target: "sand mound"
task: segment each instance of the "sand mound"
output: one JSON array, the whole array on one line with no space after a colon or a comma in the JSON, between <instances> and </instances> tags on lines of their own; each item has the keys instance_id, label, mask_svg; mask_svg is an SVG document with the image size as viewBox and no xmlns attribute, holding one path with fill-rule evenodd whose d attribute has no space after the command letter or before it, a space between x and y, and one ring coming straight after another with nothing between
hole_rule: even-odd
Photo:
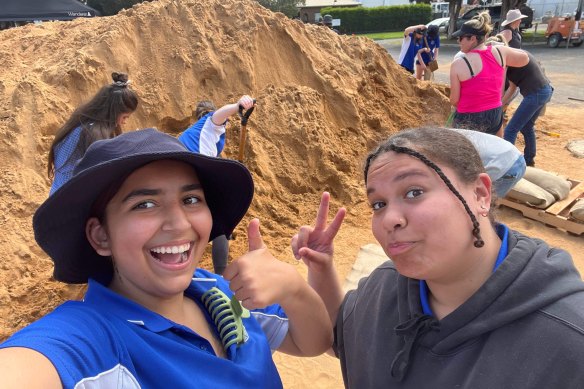
<instances>
[{"instance_id":1,"label":"sand mound","mask_svg":"<svg viewBox=\"0 0 584 389\"><path fill-rule=\"evenodd\" d=\"M328 189L336 200L348 205L362 203L361 163L363 156L377 141L402 128L427 123L443 123L449 108L443 90L424 83L418 83L396 64L383 49L369 39L335 34L327 29L290 20L280 14L275 14L250 0L162 0L139 5L116 16L27 26L0 32L0 61L4 64L0 87L0 155L2 179L0 183L0 255L3 259L0 269L0 340L51 309L65 298L76 298L83 292L82 287L65 285L51 281L52 266L50 260L35 244L31 227L31 215L48 194L49 182L46 176L46 155L52 136L74 108L110 81L110 72L119 70L129 73L142 102L126 129L155 127L176 135L192 121L191 113L198 99L209 98L220 104L235 101L241 94L248 93L257 98L258 105L248 124L246 162L256 180L256 196L248 216L261 216L263 232L272 247L283 251L301 215L311 214L321 191ZM227 157L236 157L239 138L239 125L234 118L228 129ZM240 226L231 252L235 255L245 250L244 227Z\"/></svg>"}]
</instances>

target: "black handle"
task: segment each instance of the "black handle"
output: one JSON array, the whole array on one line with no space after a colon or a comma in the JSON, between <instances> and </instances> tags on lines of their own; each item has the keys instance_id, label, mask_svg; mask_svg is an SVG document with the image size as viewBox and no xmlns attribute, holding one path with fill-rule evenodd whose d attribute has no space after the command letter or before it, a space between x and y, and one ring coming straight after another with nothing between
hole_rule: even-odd
<instances>
[{"instance_id":1,"label":"black handle","mask_svg":"<svg viewBox=\"0 0 584 389\"><path fill-rule=\"evenodd\" d=\"M241 118L241 125L243 126L247 125L248 120L251 114L254 110L256 102L256 99L253 99L254 106L253 106L246 111L244 111L244 107L240 105L238 113Z\"/></svg>"}]
</instances>

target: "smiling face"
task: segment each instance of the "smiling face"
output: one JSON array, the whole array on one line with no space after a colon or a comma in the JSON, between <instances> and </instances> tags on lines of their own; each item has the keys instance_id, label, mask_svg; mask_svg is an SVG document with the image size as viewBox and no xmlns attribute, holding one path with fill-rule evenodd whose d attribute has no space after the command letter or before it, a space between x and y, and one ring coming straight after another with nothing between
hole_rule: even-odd
<instances>
[{"instance_id":1,"label":"smiling face","mask_svg":"<svg viewBox=\"0 0 584 389\"><path fill-rule=\"evenodd\" d=\"M87 237L94 248L100 255L111 256L114 263L115 271L110 288L123 295L146 306L151 299L169 298L183 293L188 286L195 269L208 243L212 225L212 216L205 199L204 193L196 173L190 165L178 161L164 160L151 163L134 171L124 182L116 194L107 205L103 224L96 218L91 218L87 224Z\"/></svg>"},{"instance_id":2,"label":"smiling face","mask_svg":"<svg viewBox=\"0 0 584 389\"><path fill-rule=\"evenodd\" d=\"M445 282L468 272L469 268L475 265L472 259L477 257L476 249L473 245L472 224L461 202L446 185L435 171L416 158L403 154L390 151L382 154L372 161L368 171L367 188L368 200L373 210L372 223L373 234L386 253L394 262L400 274L410 278L441 282ZM472 184L462 184L452 169L438 163L437 164L466 201L472 211L477 212L480 206L481 194L490 188L485 188L482 180L478 179Z\"/></svg>"}]
</instances>

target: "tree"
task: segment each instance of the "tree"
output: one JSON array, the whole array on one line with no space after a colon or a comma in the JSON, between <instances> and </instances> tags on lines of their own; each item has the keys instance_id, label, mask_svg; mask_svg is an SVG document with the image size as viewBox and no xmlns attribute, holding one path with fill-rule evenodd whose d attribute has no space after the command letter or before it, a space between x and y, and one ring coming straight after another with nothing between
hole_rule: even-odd
<instances>
[{"instance_id":1,"label":"tree","mask_svg":"<svg viewBox=\"0 0 584 389\"><path fill-rule=\"evenodd\" d=\"M462 5L462 0L449 0L449 13L450 17L448 29L448 38L451 38L453 33L456 31L456 24Z\"/></svg>"},{"instance_id":2,"label":"tree","mask_svg":"<svg viewBox=\"0 0 584 389\"><path fill-rule=\"evenodd\" d=\"M305 0L257 0L261 5L275 12L280 12L291 18L298 16L298 6L305 4Z\"/></svg>"}]
</instances>

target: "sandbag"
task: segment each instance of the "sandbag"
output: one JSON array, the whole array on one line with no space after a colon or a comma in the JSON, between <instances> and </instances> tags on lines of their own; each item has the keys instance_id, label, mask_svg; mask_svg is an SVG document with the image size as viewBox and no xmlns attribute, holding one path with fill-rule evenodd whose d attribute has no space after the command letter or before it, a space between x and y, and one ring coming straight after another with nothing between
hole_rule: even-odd
<instances>
[{"instance_id":1,"label":"sandbag","mask_svg":"<svg viewBox=\"0 0 584 389\"><path fill-rule=\"evenodd\" d=\"M523 178L522 177L508 193L506 197L510 198L537 208L545 209L555 202L555 199L553 195L537 185Z\"/></svg>"},{"instance_id":2,"label":"sandbag","mask_svg":"<svg viewBox=\"0 0 584 389\"><path fill-rule=\"evenodd\" d=\"M569 211L569 216L579 221L584 222L584 198L579 198L576 202L571 208Z\"/></svg>"},{"instance_id":3,"label":"sandbag","mask_svg":"<svg viewBox=\"0 0 584 389\"><path fill-rule=\"evenodd\" d=\"M574 156L580 158L584 158L584 140L575 140L569 142L566 147Z\"/></svg>"},{"instance_id":4,"label":"sandbag","mask_svg":"<svg viewBox=\"0 0 584 389\"><path fill-rule=\"evenodd\" d=\"M542 188L546 191L554 196L555 200L563 200L568 196L571 188L571 184L569 181L554 174L543 170L532 167L527 167L525 174L523 178L532 183Z\"/></svg>"}]
</instances>

